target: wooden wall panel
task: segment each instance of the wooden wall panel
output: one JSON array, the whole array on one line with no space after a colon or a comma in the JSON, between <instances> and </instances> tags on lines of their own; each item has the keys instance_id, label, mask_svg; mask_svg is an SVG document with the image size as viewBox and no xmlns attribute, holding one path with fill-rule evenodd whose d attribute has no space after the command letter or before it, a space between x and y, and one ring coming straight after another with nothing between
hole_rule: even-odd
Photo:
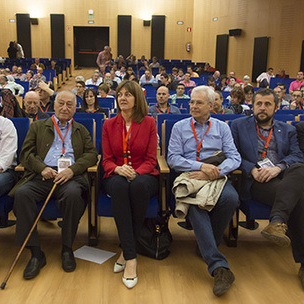
<instances>
[{"instance_id":1,"label":"wooden wall panel","mask_svg":"<svg viewBox=\"0 0 304 304\"><path fill-rule=\"evenodd\" d=\"M51 23L51 54L52 58L65 58L65 28L64 15L62 14L52 14L50 15Z\"/></svg>"},{"instance_id":2,"label":"wooden wall panel","mask_svg":"<svg viewBox=\"0 0 304 304\"><path fill-rule=\"evenodd\" d=\"M299 68L301 57L301 42L304 36L304 28L302 24L304 5L304 1L294 0L257 0L253 1L245 0L166 0L143 1L139 0L105 0L101 1L93 0L66 0L41 1L31 0L1 0L0 21L2 32L0 39L0 56L7 56L6 52L10 40L16 40L16 24L8 22L10 18L15 18L15 13L28 13L33 10L39 13L39 25L31 26L32 56L51 57L50 14L65 14L65 31L66 57L73 58L73 26L88 26L88 9L94 9L94 26L110 26L110 40L113 56L117 57L117 15L132 15L132 34L131 51L138 57L144 54L149 58L151 46L151 27L143 27L143 14L166 15L165 48L164 57L168 59L191 59L195 61L209 61L211 65L215 66L216 35L227 34L229 29L240 28L244 31L241 36L229 38L228 63L227 70L234 70L239 78L252 73L252 65L254 37L267 36L271 38L269 47L268 64L274 67L275 72L284 68L287 74L294 76ZM185 48L187 42L192 42L192 50L188 53ZM184 25L177 25L177 21L183 21ZM213 17L219 18L216 22L212 21ZM188 33L187 28L192 28Z\"/></svg>"},{"instance_id":3,"label":"wooden wall panel","mask_svg":"<svg viewBox=\"0 0 304 304\"><path fill-rule=\"evenodd\" d=\"M25 58L26 57L30 57L32 56L31 45L31 32L30 15L28 14L16 14L17 37L16 41L22 46Z\"/></svg>"},{"instance_id":4,"label":"wooden wall panel","mask_svg":"<svg viewBox=\"0 0 304 304\"><path fill-rule=\"evenodd\" d=\"M125 58L131 54L131 39L132 41L131 35L132 31L131 33L132 16L130 15L119 15L118 18L117 23L118 21L117 41L118 46L117 49L118 49L117 53L123 55Z\"/></svg>"}]
</instances>

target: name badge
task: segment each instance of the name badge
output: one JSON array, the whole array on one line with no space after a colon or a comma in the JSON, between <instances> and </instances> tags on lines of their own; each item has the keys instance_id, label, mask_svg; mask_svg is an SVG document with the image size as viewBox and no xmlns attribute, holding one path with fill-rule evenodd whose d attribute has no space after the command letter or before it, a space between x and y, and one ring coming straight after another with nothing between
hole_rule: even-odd
<instances>
[{"instance_id":1,"label":"name badge","mask_svg":"<svg viewBox=\"0 0 304 304\"><path fill-rule=\"evenodd\" d=\"M64 170L68 168L70 165L71 167L71 158L61 157L58 160L58 173L59 173Z\"/></svg>"},{"instance_id":2,"label":"name badge","mask_svg":"<svg viewBox=\"0 0 304 304\"><path fill-rule=\"evenodd\" d=\"M265 158L262 160L257 162L257 167L260 168L270 168L275 166L271 161L270 159L266 157L267 158Z\"/></svg>"}]
</instances>

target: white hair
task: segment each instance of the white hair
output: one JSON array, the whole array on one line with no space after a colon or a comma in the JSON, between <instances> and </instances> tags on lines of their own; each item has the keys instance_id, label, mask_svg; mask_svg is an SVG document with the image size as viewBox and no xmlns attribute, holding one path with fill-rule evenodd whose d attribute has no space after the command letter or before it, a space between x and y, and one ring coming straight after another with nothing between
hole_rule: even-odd
<instances>
[{"instance_id":1,"label":"white hair","mask_svg":"<svg viewBox=\"0 0 304 304\"><path fill-rule=\"evenodd\" d=\"M213 104L215 100L215 94L213 88L212 90L209 86L201 85L203 86L198 86L193 89L191 95L191 97L193 93L202 93L206 94L208 101Z\"/></svg>"}]
</instances>

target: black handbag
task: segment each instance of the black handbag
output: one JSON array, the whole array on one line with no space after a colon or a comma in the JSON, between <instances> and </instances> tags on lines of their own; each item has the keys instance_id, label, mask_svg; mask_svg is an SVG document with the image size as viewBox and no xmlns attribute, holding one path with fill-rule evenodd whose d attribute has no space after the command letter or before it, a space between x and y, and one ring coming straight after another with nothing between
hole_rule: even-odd
<instances>
[{"instance_id":1,"label":"black handbag","mask_svg":"<svg viewBox=\"0 0 304 304\"><path fill-rule=\"evenodd\" d=\"M137 253L146 256L159 260L166 258L170 253L169 248L172 241L172 236L169 230L168 225L169 216L166 212L164 215L160 215L155 218L146 218L143 225L139 238L137 240Z\"/></svg>"}]
</instances>

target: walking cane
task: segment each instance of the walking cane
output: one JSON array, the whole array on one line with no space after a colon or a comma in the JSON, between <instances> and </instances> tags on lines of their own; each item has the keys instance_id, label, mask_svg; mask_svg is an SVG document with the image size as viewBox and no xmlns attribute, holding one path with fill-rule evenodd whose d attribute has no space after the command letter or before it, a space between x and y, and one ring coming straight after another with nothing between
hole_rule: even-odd
<instances>
[{"instance_id":1,"label":"walking cane","mask_svg":"<svg viewBox=\"0 0 304 304\"><path fill-rule=\"evenodd\" d=\"M6 284L11 274L21 255L28 241L38 222L47 204L55 189L57 184L54 184L42 207L33 225L26 238L15 259L6 276L0 287L1 289L5 289Z\"/></svg>"}]
</instances>

